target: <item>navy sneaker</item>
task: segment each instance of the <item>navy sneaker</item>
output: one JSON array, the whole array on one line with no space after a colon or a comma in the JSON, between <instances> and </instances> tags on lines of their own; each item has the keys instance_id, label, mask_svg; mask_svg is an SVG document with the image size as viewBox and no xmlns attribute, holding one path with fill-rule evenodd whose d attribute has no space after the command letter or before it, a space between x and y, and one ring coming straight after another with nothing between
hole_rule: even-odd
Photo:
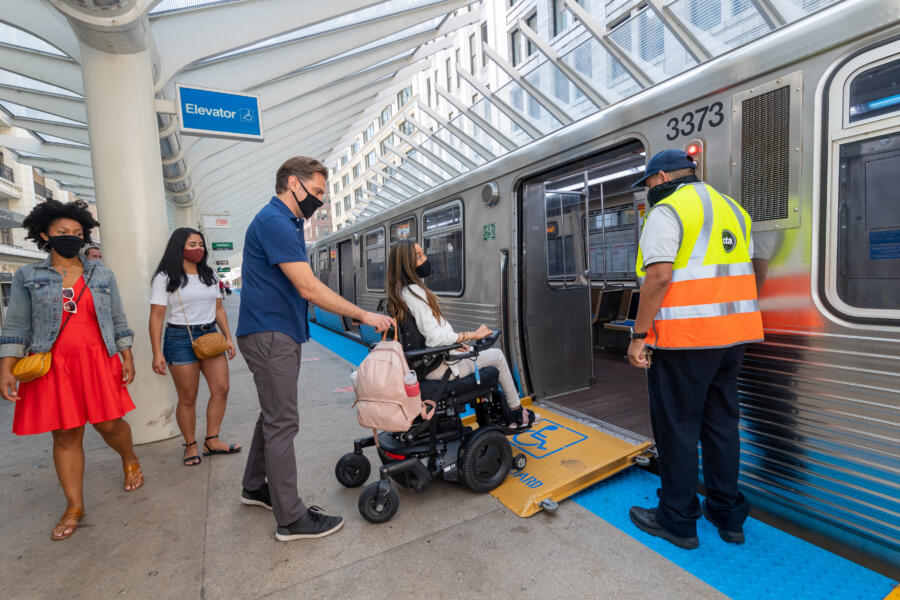
<instances>
[{"instance_id":1,"label":"navy sneaker","mask_svg":"<svg viewBox=\"0 0 900 600\"><path fill-rule=\"evenodd\" d=\"M321 538L337 532L344 524L343 518L338 516L330 516L323 513L321 508L317 506L309 506L306 515L286 526L277 526L275 536L280 541L289 541L299 539Z\"/></svg>"},{"instance_id":2,"label":"navy sneaker","mask_svg":"<svg viewBox=\"0 0 900 600\"><path fill-rule=\"evenodd\" d=\"M699 547L699 540L697 536L689 537L679 537L664 529L659 523L656 518L655 509L647 509L634 506L630 508L629 515L632 522L640 529L651 535L660 537L679 547L686 549L693 549Z\"/></svg>"},{"instance_id":3,"label":"navy sneaker","mask_svg":"<svg viewBox=\"0 0 900 600\"><path fill-rule=\"evenodd\" d=\"M706 499L702 503L701 508L703 516L715 526L717 527L721 539L728 543L739 544L743 544L745 541L745 537L742 530L736 531L727 531L715 522L708 511Z\"/></svg>"},{"instance_id":4,"label":"navy sneaker","mask_svg":"<svg viewBox=\"0 0 900 600\"><path fill-rule=\"evenodd\" d=\"M251 491L246 489L247 488L242 489L241 502L246 505L256 506L260 506L269 510L272 510L272 505L269 488L267 483L264 483L263 486L256 490Z\"/></svg>"}]
</instances>

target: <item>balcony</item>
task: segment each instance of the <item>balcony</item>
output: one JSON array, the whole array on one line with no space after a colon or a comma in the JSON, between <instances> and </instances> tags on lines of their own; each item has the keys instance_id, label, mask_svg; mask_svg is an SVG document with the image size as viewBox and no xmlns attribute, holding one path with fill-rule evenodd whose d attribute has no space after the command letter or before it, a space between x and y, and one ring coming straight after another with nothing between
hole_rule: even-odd
<instances>
[{"instance_id":1,"label":"balcony","mask_svg":"<svg viewBox=\"0 0 900 600\"><path fill-rule=\"evenodd\" d=\"M14 170L10 167L6 165L0 164L0 199L19 199L21 196L21 188L15 183Z\"/></svg>"},{"instance_id":2,"label":"balcony","mask_svg":"<svg viewBox=\"0 0 900 600\"><path fill-rule=\"evenodd\" d=\"M47 200L53 199L52 192L45 187L44 185L40 184L35 181L34 184L34 192L35 196L41 197Z\"/></svg>"}]
</instances>

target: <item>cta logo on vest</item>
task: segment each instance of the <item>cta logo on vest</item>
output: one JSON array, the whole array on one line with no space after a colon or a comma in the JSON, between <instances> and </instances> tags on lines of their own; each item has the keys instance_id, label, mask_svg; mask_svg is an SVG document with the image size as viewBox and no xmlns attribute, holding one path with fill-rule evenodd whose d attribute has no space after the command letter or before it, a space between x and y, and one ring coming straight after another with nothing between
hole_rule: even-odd
<instances>
[{"instance_id":1,"label":"cta logo on vest","mask_svg":"<svg viewBox=\"0 0 900 600\"><path fill-rule=\"evenodd\" d=\"M736 248L737 242L736 236L732 232L725 228L722 232L722 240L723 248L726 253L730 253Z\"/></svg>"}]
</instances>

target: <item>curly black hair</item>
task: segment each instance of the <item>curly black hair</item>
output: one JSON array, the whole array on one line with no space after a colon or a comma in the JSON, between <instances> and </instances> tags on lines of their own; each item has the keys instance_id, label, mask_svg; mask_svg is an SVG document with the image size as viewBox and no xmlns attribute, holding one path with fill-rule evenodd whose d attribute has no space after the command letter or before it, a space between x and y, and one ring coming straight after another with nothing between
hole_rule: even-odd
<instances>
[{"instance_id":1,"label":"curly black hair","mask_svg":"<svg viewBox=\"0 0 900 600\"><path fill-rule=\"evenodd\" d=\"M46 200L36 206L23 221L23 226L27 232L26 238L35 242L40 249L49 251L49 244L41 237L41 233L48 233L50 227L54 221L63 218L75 220L81 224L86 244L90 241L90 234L92 229L100 225L89 211L87 202L80 200L68 203L63 203L56 200Z\"/></svg>"}]
</instances>

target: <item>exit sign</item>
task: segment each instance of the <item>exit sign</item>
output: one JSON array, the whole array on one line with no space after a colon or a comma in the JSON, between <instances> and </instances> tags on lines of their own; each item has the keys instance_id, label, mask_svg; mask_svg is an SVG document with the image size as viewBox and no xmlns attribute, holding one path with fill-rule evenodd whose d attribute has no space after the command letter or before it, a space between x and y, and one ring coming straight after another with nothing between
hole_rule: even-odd
<instances>
[{"instance_id":1,"label":"exit sign","mask_svg":"<svg viewBox=\"0 0 900 600\"><path fill-rule=\"evenodd\" d=\"M230 267L217 267L217 272L222 273L230 272Z\"/></svg>"},{"instance_id":2,"label":"exit sign","mask_svg":"<svg viewBox=\"0 0 900 600\"><path fill-rule=\"evenodd\" d=\"M233 242L212 242L212 250L233 250Z\"/></svg>"}]
</instances>

